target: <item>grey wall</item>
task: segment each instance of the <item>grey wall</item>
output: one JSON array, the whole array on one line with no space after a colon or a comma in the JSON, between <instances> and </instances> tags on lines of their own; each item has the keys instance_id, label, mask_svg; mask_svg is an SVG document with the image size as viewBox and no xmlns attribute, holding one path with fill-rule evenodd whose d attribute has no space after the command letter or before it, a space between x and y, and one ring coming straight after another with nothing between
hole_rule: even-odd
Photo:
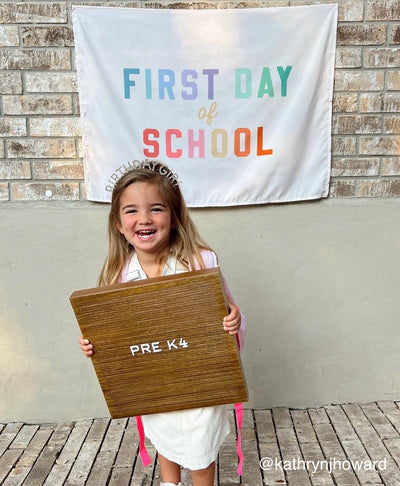
<instances>
[{"instance_id":1,"label":"grey wall","mask_svg":"<svg viewBox=\"0 0 400 486\"><path fill-rule=\"evenodd\" d=\"M331 199L317 202L224 209L193 210L192 214L203 236L218 253L222 269L238 302L248 318L248 333L243 358L251 399L249 405L259 408L282 405L298 407L371 400L400 399L399 269L400 265L400 201L394 199L380 200L362 200ZM50 205L11 203L1 206L0 271L0 422L13 421L41 422L71 420L86 417L107 416L108 412L91 364L81 353L77 342L79 330L68 299L73 290L94 286L105 255L108 206L86 203Z\"/></svg>"}]
</instances>

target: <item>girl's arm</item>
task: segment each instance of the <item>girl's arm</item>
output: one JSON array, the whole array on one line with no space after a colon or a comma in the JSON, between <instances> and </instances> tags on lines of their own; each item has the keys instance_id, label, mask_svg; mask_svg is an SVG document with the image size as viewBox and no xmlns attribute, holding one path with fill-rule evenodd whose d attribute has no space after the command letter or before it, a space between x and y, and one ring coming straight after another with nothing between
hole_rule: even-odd
<instances>
[{"instance_id":1,"label":"girl's arm","mask_svg":"<svg viewBox=\"0 0 400 486\"><path fill-rule=\"evenodd\" d=\"M243 349L245 337L246 327L246 318L235 303L232 295L224 277L222 275L222 281L226 297L227 297L230 314L224 318L223 324L224 328L231 334L236 335L237 340L238 344L239 350Z\"/></svg>"},{"instance_id":2,"label":"girl's arm","mask_svg":"<svg viewBox=\"0 0 400 486\"><path fill-rule=\"evenodd\" d=\"M90 341L81 336L79 340L80 345L81 349L87 358L90 358L93 354L94 353L92 344L90 344Z\"/></svg>"},{"instance_id":3,"label":"girl's arm","mask_svg":"<svg viewBox=\"0 0 400 486\"><path fill-rule=\"evenodd\" d=\"M224 329L233 335L236 335L239 349L243 349L246 326L246 318L235 303L232 295L225 279L222 274L222 281L226 297L227 297L229 308L229 314L224 319L223 323ZM201 252L206 269L207 268L219 267L216 255L213 251L205 250Z\"/></svg>"},{"instance_id":4,"label":"girl's arm","mask_svg":"<svg viewBox=\"0 0 400 486\"><path fill-rule=\"evenodd\" d=\"M241 326L241 315L239 307L232 302L228 302L229 310L230 312L228 316L224 317L223 324L224 330L229 332L229 334L234 335L238 333Z\"/></svg>"}]
</instances>

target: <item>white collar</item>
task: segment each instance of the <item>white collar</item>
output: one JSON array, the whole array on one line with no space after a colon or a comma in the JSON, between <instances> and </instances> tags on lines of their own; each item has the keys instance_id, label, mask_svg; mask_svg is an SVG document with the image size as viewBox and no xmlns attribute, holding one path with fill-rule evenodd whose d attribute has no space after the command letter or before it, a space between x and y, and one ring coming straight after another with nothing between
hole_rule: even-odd
<instances>
[{"instance_id":1,"label":"white collar","mask_svg":"<svg viewBox=\"0 0 400 486\"><path fill-rule=\"evenodd\" d=\"M145 279L147 279L147 276L140 264L136 252L133 252L128 265L125 280L127 282ZM162 272L162 276L173 275L179 273L183 273L188 271L176 258L174 255L170 255L167 260Z\"/></svg>"}]
</instances>

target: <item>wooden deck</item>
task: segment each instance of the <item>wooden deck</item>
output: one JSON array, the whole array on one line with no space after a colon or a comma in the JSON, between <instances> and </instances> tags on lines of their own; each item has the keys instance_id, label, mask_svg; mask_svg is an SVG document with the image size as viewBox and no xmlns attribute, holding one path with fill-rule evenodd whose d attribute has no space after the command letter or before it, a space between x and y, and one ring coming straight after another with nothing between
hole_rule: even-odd
<instances>
[{"instance_id":1,"label":"wooden deck","mask_svg":"<svg viewBox=\"0 0 400 486\"><path fill-rule=\"evenodd\" d=\"M230 415L232 426L231 434L220 450L216 485L225 486L242 484L249 486L274 485L306 486L400 485L400 403L389 401L384 402L337 405L314 409L301 409L275 408L267 410L245 410L242 437L243 450L245 458L244 471L241 480L236 474L236 437L233 411ZM20 423L0 424L0 484L6 486L16 485L33 486L46 485L51 486L66 485L159 486L160 479L155 450L149 445L148 450L153 459L152 465L144 469L137 455L138 439L134 420L100 418L67 423L37 425ZM187 486L191 484L189 472L183 469L183 479Z\"/></svg>"}]
</instances>

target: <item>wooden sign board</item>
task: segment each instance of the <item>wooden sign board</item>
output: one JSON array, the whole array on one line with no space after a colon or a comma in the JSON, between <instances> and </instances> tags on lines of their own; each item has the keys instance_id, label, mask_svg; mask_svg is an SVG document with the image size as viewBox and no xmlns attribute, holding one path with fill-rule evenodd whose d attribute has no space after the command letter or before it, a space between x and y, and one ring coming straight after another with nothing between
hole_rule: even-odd
<instances>
[{"instance_id":1,"label":"wooden sign board","mask_svg":"<svg viewBox=\"0 0 400 486\"><path fill-rule=\"evenodd\" d=\"M94 346L93 364L112 418L117 418L247 401L248 395L235 337L223 330L223 317L227 315L227 306L223 290L219 269L215 268L73 292L70 300L82 333Z\"/></svg>"}]
</instances>

